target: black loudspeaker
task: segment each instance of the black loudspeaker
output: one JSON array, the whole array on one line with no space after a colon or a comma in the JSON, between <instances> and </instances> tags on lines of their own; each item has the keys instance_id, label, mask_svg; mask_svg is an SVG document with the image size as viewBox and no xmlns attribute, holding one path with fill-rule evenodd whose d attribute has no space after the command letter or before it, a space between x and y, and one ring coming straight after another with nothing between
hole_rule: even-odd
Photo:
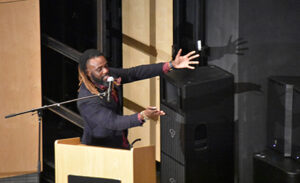
<instances>
[{"instance_id":1,"label":"black loudspeaker","mask_svg":"<svg viewBox=\"0 0 300 183\"><path fill-rule=\"evenodd\" d=\"M272 150L266 150L265 152L259 153L254 154L253 161L253 169L254 183L300 183L300 164L298 163L294 160L290 158L286 158L282 156L283 155L279 153Z\"/></svg>"},{"instance_id":2,"label":"black loudspeaker","mask_svg":"<svg viewBox=\"0 0 300 183\"><path fill-rule=\"evenodd\" d=\"M68 178L68 183L121 183L121 181L120 180L110 179L103 178L89 177L83 176L69 175Z\"/></svg>"},{"instance_id":3,"label":"black loudspeaker","mask_svg":"<svg viewBox=\"0 0 300 183\"><path fill-rule=\"evenodd\" d=\"M267 116L268 126L268 146L273 149L279 152L286 157L291 157L299 161L300 153L300 77L291 77L277 76L269 77L268 84L268 112Z\"/></svg>"},{"instance_id":4,"label":"black loudspeaker","mask_svg":"<svg viewBox=\"0 0 300 183\"><path fill-rule=\"evenodd\" d=\"M186 182L190 183L207 182L230 183L234 182L233 158L234 126L233 120L234 112L234 80L232 75L225 71L215 66L200 67L194 70L184 70L172 71L161 78L161 110L165 111L166 115L161 117L161 183L182 183Z\"/></svg>"}]
</instances>

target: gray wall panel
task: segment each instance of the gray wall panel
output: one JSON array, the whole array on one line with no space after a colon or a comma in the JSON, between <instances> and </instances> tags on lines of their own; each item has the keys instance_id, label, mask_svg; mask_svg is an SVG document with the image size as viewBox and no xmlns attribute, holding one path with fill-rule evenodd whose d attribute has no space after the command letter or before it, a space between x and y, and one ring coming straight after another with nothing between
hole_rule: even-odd
<instances>
[{"instance_id":1,"label":"gray wall panel","mask_svg":"<svg viewBox=\"0 0 300 183\"><path fill-rule=\"evenodd\" d=\"M300 75L300 7L300 1L294 0L277 1L273 0L228 0L224 1L220 0L210 0L206 2L206 35L207 45L211 47L210 64L217 65L234 74L237 88L235 105L236 132L237 170L238 178L236 182L245 183L252 183L252 157L253 153L264 149L266 145L266 113L267 91L267 77L271 75ZM240 47L248 48L243 55L238 56L234 54L228 45L228 41L231 36L233 40L240 38L248 42Z\"/></svg>"}]
</instances>

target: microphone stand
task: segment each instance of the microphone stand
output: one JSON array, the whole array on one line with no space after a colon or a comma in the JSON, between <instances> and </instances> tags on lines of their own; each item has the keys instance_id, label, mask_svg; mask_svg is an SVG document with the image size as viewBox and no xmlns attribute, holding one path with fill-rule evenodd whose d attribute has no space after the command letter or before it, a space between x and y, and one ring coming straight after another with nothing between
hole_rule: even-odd
<instances>
[{"instance_id":1,"label":"microphone stand","mask_svg":"<svg viewBox=\"0 0 300 183\"><path fill-rule=\"evenodd\" d=\"M24 114L32 112L37 112L38 116L38 154L37 170L38 176L38 182L40 182L41 161L40 153L41 143L41 130L42 112L44 110L53 107L60 107L60 105L61 105L77 101L91 98L95 97L99 97L101 98L106 96L107 94L107 92L103 92L103 93L96 94L88 96L70 100L58 103L56 103L49 105L45 105L41 107L37 108L33 108L33 109L18 113L10 114L6 116L5 117L5 118L9 118Z\"/></svg>"}]
</instances>

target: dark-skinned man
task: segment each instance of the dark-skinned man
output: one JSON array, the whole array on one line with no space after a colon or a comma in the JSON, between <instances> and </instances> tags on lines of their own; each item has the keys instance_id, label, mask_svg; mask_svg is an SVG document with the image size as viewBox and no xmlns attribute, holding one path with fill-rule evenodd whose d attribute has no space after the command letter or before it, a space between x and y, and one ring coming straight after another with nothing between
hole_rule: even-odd
<instances>
[{"instance_id":1,"label":"dark-skinned man","mask_svg":"<svg viewBox=\"0 0 300 183\"><path fill-rule=\"evenodd\" d=\"M174 60L169 62L155 64L143 65L127 69L113 68L108 67L107 61L101 52L95 49L89 49L84 52L80 58L79 63L79 73L80 87L78 97L83 97L101 93L108 91L108 84L107 79L112 77L115 78L113 82L113 86L110 94L112 99L108 102L105 98L95 97L77 102L78 109L85 122L84 130L82 140L82 144L122 148L129 149L129 144L127 138L128 128L139 126L141 126L149 119L157 120L160 115L165 115L165 111L161 111L151 105L141 112L130 115L122 115L122 96L120 96L119 88L121 84L124 84L161 75L175 69L184 69L182 68L194 69L193 64L198 64L198 61L191 61L200 56L193 51L181 57L181 48L178 52Z\"/></svg>"}]
</instances>

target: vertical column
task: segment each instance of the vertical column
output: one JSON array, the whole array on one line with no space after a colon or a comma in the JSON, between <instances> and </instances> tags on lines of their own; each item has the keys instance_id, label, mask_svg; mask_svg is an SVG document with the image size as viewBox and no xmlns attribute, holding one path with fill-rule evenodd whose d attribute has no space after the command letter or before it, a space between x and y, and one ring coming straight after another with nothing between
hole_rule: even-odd
<instances>
[{"instance_id":1,"label":"vertical column","mask_svg":"<svg viewBox=\"0 0 300 183\"><path fill-rule=\"evenodd\" d=\"M37 171L38 143L38 119L36 115L27 114L7 119L3 117L9 114L20 112L41 106L41 78L40 43L40 29L39 6L39 1L34 0L18 1L8 1L0 1L0 78L1 82L0 97L1 104L0 117L0 160L1 164L0 169L0 176L4 177L9 174L14 175L25 172Z\"/></svg>"},{"instance_id":2,"label":"vertical column","mask_svg":"<svg viewBox=\"0 0 300 183\"><path fill-rule=\"evenodd\" d=\"M173 15L172 8L172 0L163 1L147 0L143 1L133 0L124 0L122 3L122 16L123 38L123 68L131 67L143 64L147 64L156 63L164 61L169 61L171 58L171 48L173 40L173 34L172 19ZM124 85L124 95L125 99L124 106L124 114L131 114L135 112L141 112L137 110L151 105L154 106L159 106L159 78L157 77L149 80L140 81L130 84ZM144 124L144 126L131 129L129 133L129 140L132 141L137 138L142 138L142 141L137 143L136 146L156 145L156 159L160 160L160 123L151 121ZM132 104L130 108L126 103L126 99Z\"/></svg>"}]
</instances>

